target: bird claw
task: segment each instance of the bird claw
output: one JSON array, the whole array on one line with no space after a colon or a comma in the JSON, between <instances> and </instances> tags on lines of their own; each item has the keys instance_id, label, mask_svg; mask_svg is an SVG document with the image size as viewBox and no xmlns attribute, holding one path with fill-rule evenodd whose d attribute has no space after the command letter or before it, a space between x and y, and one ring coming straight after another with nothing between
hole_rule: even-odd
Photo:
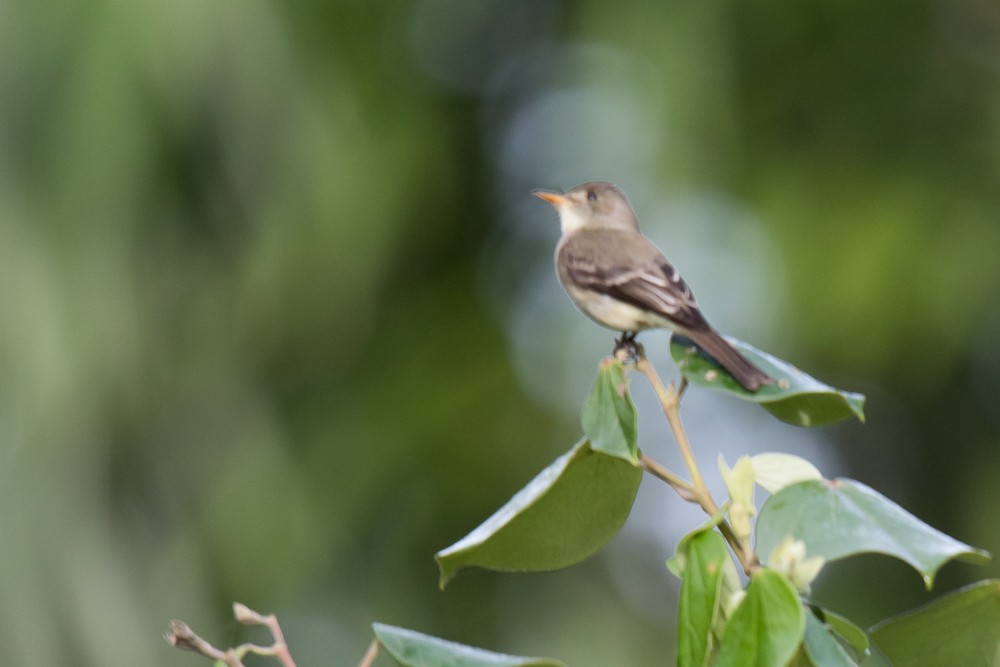
<instances>
[{"instance_id":1,"label":"bird claw","mask_svg":"<svg viewBox=\"0 0 1000 667\"><path fill-rule=\"evenodd\" d=\"M620 338L615 340L615 344L613 350L613 356L624 361L637 361L644 356L644 349L641 343L636 340L636 332L625 332Z\"/></svg>"}]
</instances>

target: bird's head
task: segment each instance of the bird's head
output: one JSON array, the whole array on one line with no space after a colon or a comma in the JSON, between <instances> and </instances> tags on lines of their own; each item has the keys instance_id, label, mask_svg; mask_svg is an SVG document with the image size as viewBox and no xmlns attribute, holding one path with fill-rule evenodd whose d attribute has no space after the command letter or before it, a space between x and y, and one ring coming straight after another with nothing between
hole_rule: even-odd
<instances>
[{"instance_id":1,"label":"bird's head","mask_svg":"<svg viewBox=\"0 0 1000 667\"><path fill-rule=\"evenodd\" d=\"M637 229L638 225L636 217L627 197L621 189L611 183L596 181L581 184L563 193L544 190L534 190L533 194L553 205L559 213L563 233L566 234L585 228Z\"/></svg>"}]
</instances>

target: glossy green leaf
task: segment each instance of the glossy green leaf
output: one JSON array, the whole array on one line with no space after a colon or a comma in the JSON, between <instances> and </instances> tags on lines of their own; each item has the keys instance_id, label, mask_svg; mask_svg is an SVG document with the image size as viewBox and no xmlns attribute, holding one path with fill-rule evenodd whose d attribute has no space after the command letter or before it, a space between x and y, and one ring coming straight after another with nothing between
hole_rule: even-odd
<instances>
[{"instance_id":1,"label":"glossy green leaf","mask_svg":"<svg viewBox=\"0 0 1000 667\"><path fill-rule=\"evenodd\" d=\"M768 498L761 510L756 527L758 553L769 554L778 543L788 536L804 541L808 557L820 556L829 561L864 552L882 553L905 561L919 571L929 589L937 570L946 562L955 558L977 563L987 562L991 557L988 553L965 544L929 526L874 490L854 480L839 479L831 481L806 481L789 486Z\"/></svg>"},{"instance_id":2,"label":"glossy green leaf","mask_svg":"<svg viewBox=\"0 0 1000 667\"><path fill-rule=\"evenodd\" d=\"M608 357L601 361L593 388L583 408L582 419L583 430L593 449L622 458L634 464L638 462L637 431L637 413L629 392L627 376L622 362L615 358Z\"/></svg>"},{"instance_id":3,"label":"glossy green leaf","mask_svg":"<svg viewBox=\"0 0 1000 667\"><path fill-rule=\"evenodd\" d=\"M927 667L943 665L1000 665L1000 580L994 579L976 583L940 598L914 611L886 620L869 630L874 641L895 667Z\"/></svg>"},{"instance_id":4,"label":"glossy green leaf","mask_svg":"<svg viewBox=\"0 0 1000 667\"><path fill-rule=\"evenodd\" d=\"M794 425L810 427L826 425L854 416L864 422L863 406L865 398L862 394L838 390L815 379L792 365L733 338L727 338L740 352L776 380L770 385L765 385L755 392L745 390L713 359L707 355L688 338L674 334L671 340L671 354L686 379L693 384L723 390L745 400L758 403L779 419Z\"/></svg>"},{"instance_id":5,"label":"glossy green leaf","mask_svg":"<svg viewBox=\"0 0 1000 667\"><path fill-rule=\"evenodd\" d=\"M376 638L389 654L405 667L565 667L564 663L551 659L505 655L441 639L406 629L375 623L373 627Z\"/></svg>"},{"instance_id":6,"label":"glossy green leaf","mask_svg":"<svg viewBox=\"0 0 1000 667\"><path fill-rule=\"evenodd\" d=\"M806 613L806 626L803 644L806 654L815 667L857 667L857 663L847 652L834 636L832 629L822 622L813 613Z\"/></svg>"},{"instance_id":7,"label":"glossy green leaf","mask_svg":"<svg viewBox=\"0 0 1000 667\"><path fill-rule=\"evenodd\" d=\"M798 594L784 576L772 570L762 569L754 574L747 588L745 597L733 613L726 626L715 663L716 667L783 667L795 656L802 641L805 629L805 613Z\"/></svg>"},{"instance_id":8,"label":"glossy green leaf","mask_svg":"<svg viewBox=\"0 0 1000 667\"><path fill-rule=\"evenodd\" d=\"M701 667L708 664L714 645L714 636L713 632L721 606L720 597L727 568L733 570L732 575L736 575L725 538L712 529L695 532L685 544L684 563L678 615L677 638L679 667Z\"/></svg>"},{"instance_id":9,"label":"glossy green leaf","mask_svg":"<svg viewBox=\"0 0 1000 667\"><path fill-rule=\"evenodd\" d=\"M487 520L461 540L436 554L442 588L461 567L474 566L506 571L537 571L557 569L576 563L593 554L609 541L625 522L635 498L642 476L641 468L617 457L593 450L585 439L545 469Z\"/></svg>"}]
</instances>

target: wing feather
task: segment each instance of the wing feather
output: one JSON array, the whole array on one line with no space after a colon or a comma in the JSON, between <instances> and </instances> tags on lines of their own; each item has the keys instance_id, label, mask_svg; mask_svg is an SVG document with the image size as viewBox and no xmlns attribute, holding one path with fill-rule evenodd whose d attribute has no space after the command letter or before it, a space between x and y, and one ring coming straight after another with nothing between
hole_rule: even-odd
<instances>
[{"instance_id":1,"label":"wing feather","mask_svg":"<svg viewBox=\"0 0 1000 667\"><path fill-rule=\"evenodd\" d=\"M678 272L652 244L643 237L648 245L640 248L641 252L623 253L628 246L618 241L613 233L606 232L602 234L581 232L575 235L560 247L559 258L562 273L577 286L611 296L642 309L654 312L689 330L700 330L708 326L698 308L693 294ZM601 258L596 263L594 257Z\"/></svg>"}]
</instances>

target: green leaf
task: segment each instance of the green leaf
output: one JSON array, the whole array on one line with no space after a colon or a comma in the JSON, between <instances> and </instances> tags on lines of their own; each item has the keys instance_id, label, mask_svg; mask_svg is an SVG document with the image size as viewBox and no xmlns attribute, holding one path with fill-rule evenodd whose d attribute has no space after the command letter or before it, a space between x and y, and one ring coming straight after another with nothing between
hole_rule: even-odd
<instances>
[{"instance_id":1,"label":"green leaf","mask_svg":"<svg viewBox=\"0 0 1000 667\"><path fill-rule=\"evenodd\" d=\"M623 363L615 358L605 358L600 364L593 388L584 405L582 416L582 424L585 435L590 441L592 449L622 458L634 464L638 463L637 430L637 413L628 390L628 382Z\"/></svg>"},{"instance_id":2,"label":"green leaf","mask_svg":"<svg viewBox=\"0 0 1000 667\"><path fill-rule=\"evenodd\" d=\"M757 552L768 555L778 543L788 536L804 541L808 557L820 556L829 561L864 552L882 553L905 561L919 571L929 589L937 571L945 562L956 558L976 563L985 563L991 558L987 552L971 547L929 526L874 490L854 480L839 479L831 481L806 481L789 486L768 498L761 510L757 524Z\"/></svg>"},{"instance_id":3,"label":"green leaf","mask_svg":"<svg viewBox=\"0 0 1000 667\"><path fill-rule=\"evenodd\" d=\"M488 651L441 639L410 630L377 623L373 623L374 634L382 646L404 667L565 667L564 663L551 659L513 656Z\"/></svg>"},{"instance_id":4,"label":"green leaf","mask_svg":"<svg viewBox=\"0 0 1000 667\"><path fill-rule=\"evenodd\" d=\"M678 667L701 667L707 664L713 650L714 642L713 630L720 610L725 568L734 569L725 539L715 530L702 530L693 534L686 543L683 574L678 614Z\"/></svg>"},{"instance_id":5,"label":"green leaf","mask_svg":"<svg viewBox=\"0 0 1000 667\"><path fill-rule=\"evenodd\" d=\"M635 498L642 475L641 468L617 457L594 451L584 439L545 469L487 520L457 543L437 553L436 558L441 573L440 584L442 589L461 567L474 566L506 571L539 571L556 569L576 563L593 554L609 541L625 522Z\"/></svg>"},{"instance_id":6,"label":"green leaf","mask_svg":"<svg viewBox=\"0 0 1000 667\"><path fill-rule=\"evenodd\" d=\"M745 390L713 359L707 355L688 338L674 334L670 346L672 356L686 379L693 384L722 390L748 401L759 403L777 418L793 425L812 427L826 425L854 416L864 422L863 406L865 398L862 394L838 390L815 379L788 363L759 350L744 342L731 338L726 339L751 361L776 380L771 384L763 386L755 392Z\"/></svg>"},{"instance_id":7,"label":"green leaf","mask_svg":"<svg viewBox=\"0 0 1000 667\"><path fill-rule=\"evenodd\" d=\"M850 657L834 636L831 629L820 620L813 613L807 613L804 640L805 651L811 662L818 667L857 667L857 662Z\"/></svg>"},{"instance_id":8,"label":"green leaf","mask_svg":"<svg viewBox=\"0 0 1000 667\"><path fill-rule=\"evenodd\" d=\"M874 641L895 667L916 667L946 665L1000 665L1000 580L994 579L979 582L944 596L914 611L883 621L869 630Z\"/></svg>"},{"instance_id":9,"label":"green leaf","mask_svg":"<svg viewBox=\"0 0 1000 667\"><path fill-rule=\"evenodd\" d=\"M861 667L894 667L894 666L885 655L881 652L876 644L872 643L870 650L865 656L860 663Z\"/></svg>"},{"instance_id":10,"label":"green leaf","mask_svg":"<svg viewBox=\"0 0 1000 667\"><path fill-rule=\"evenodd\" d=\"M867 633L851 621L840 615L827 609L812 606L813 613L820 617L833 632L844 640L856 653L859 657L865 655L869 649L869 641Z\"/></svg>"},{"instance_id":11,"label":"green leaf","mask_svg":"<svg viewBox=\"0 0 1000 667\"><path fill-rule=\"evenodd\" d=\"M669 571L679 578L683 578L683 573L686 566L686 558L690 542L702 532L711 530L718 526L724 519L727 503L724 503L717 513L710 517L698 527L684 536L680 540L675 548L675 555L669 559L666 564Z\"/></svg>"},{"instance_id":12,"label":"green leaf","mask_svg":"<svg viewBox=\"0 0 1000 667\"><path fill-rule=\"evenodd\" d=\"M802 641L805 628L805 615L799 596L788 581L780 574L770 569L761 569L754 574L747 588L746 596L733 613L727 625L719 647L715 667L783 667L795 656Z\"/></svg>"}]
</instances>

